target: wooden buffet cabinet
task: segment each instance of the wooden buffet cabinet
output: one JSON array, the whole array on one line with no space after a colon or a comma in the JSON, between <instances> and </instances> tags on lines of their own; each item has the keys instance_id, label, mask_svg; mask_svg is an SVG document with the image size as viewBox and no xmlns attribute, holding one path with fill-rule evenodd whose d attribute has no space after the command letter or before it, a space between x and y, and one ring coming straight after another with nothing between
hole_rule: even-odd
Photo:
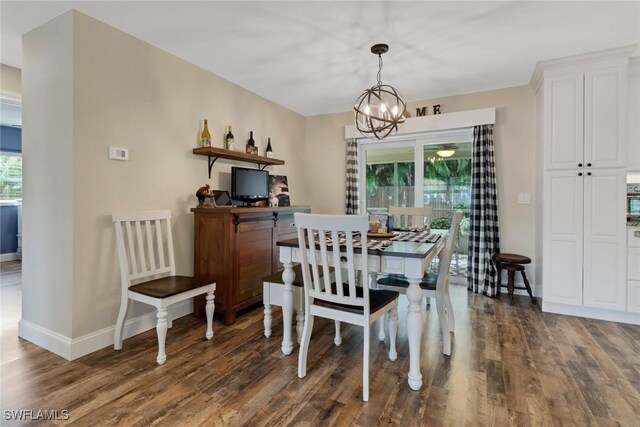
<instances>
[{"instance_id":1,"label":"wooden buffet cabinet","mask_svg":"<svg viewBox=\"0 0 640 427\"><path fill-rule=\"evenodd\" d=\"M296 230L293 224L293 213L298 212L310 212L309 206L289 206L285 207L263 208L247 207L193 208L194 218L194 277L205 282L216 282L215 302L216 312L222 313L224 325L230 325L234 323L238 311L262 301L262 278L277 271L279 267L277 242L296 237ZM204 316L204 298L194 298L194 313L198 316Z\"/></svg>"}]
</instances>

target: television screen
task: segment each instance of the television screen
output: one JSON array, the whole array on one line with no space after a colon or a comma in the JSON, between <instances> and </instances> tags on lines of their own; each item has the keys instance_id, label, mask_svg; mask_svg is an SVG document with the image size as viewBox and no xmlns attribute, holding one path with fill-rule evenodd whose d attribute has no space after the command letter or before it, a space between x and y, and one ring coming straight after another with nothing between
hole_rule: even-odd
<instances>
[{"instance_id":1,"label":"television screen","mask_svg":"<svg viewBox=\"0 0 640 427\"><path fill-rule=\"evenodd\" d=\"M268 180L269 175L268 171L264 171L255 169L249 169L236 167L232 167L232 199L249 203L262 200L268 200L269 195Z\"/></svg>"}]
</instances>

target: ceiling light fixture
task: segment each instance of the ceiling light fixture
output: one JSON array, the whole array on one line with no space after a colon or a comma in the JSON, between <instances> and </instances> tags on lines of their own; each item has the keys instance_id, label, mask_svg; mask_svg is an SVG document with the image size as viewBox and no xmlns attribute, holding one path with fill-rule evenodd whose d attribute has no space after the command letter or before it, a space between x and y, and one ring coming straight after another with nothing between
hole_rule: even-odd
<instances>
[{"instance_id":1,"label":"ceiling light fixture","mask_svg":"<svg viewBox=\"0 0 640 427\"><path fill-rule=\"evenodd\" d=\"M456 151L455 150L456 147L453 145L443 145L436 153L441 157L446 158L450 157L454 155Z\"/></svg>"},{"instance_id":2,"label":"ceiling light fixture","mask_svg":"<svg viewBox=\"0 0 640 427\"><path fill-rule=\"evenodd\" d=\"M389 51L389 46L385 44L377 44L371 47L371 52L379 57L379 69L377 75L377 84L363 92L358 98L354 106L355 116L355 123L358 130L364 137L374 137L379 140L396 133L400 124L405 122L406 104L396 89L389 85L383 85L381 79L381 71L383 63L381 55Z\"/></svg>"}]
</instances>

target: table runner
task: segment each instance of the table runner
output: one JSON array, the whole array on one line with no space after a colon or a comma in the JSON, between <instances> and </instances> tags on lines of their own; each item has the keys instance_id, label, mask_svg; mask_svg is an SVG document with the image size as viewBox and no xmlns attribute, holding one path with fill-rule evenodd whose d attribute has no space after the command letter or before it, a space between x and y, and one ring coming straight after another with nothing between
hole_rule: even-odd
<instances>
[{"instance_id":1,"label":"table runner","mask_svg":"<svg viewBox=\"0 0 640 427\"><path fill-rule=\"evenodd\" d=\"M418 232L406 231L402 231L392 238L383 240L378 240L370 237L367 242L367 249L382 250L390 245L394 242L405 242L428 243L435 243L441 238L441 234L431 233L426 230ZM343 233L339 233L339 245L342 246L346 243L346 240ZM328 247L332 247L332 242L330 236L327 235L325 240ZM353 245L356 248L361 246L360 240L356 240ZM319 235L315 233L315 242L319 244Z\"/></svg>"}]
</instances>

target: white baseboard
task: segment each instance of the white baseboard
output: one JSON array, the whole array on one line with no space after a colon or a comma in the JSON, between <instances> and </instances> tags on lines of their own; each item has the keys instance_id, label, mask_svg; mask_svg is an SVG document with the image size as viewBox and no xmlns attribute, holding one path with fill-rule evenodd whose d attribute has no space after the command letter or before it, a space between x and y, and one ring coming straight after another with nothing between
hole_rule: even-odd
<instances>
[{"instance_id":1,"label":"white baseboard","mask_svg":"<svg viewBox=\"0 0 640 427\"><path fill-rule=\"evenodd\" d=\"M73 360L114 344L115 325L91 333L77 338L72 339L28 321L21 319L19 323L18 332L19 336L68 360ZM155 328L156 324L156 310L125 321L123 335L125 339ZM170 306L170 312L172 320L191 314L193 310L193 300L189 299Z\"/></svg>"},{"instance_id":2,"label":"white baseboard","mask_svg":"<svg viewBox=\"0 0 640 427\"><path fill-rule=\"evenodd\" d=\"M3 262L17 260L19 259L18 254L17 252L13 253L8 253L0 254L0 262Z\"/></svg>"},{"instance_id":3,"label":"white baseboard","mask_svg":"<svg viewBox=\"0 0 640 427\"><path fill-rule=\"evenodd\" d=\"M640 314L634 313L578 306L556 303L542 301L542 311L545 312L588 318L625 323L636 325L640 325Z\"/></svg>"}]
</instances>

